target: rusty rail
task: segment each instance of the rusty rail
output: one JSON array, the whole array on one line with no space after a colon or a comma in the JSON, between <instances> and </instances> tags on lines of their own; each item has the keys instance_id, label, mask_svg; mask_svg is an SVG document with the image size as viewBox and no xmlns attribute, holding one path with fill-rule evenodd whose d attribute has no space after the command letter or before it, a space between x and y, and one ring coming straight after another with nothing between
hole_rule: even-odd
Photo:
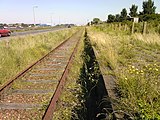
<instances>
[{"instance_id":1,"label":"rusty rail","mask_svg":"<svg viewBox=\"0 0 160 120\"><path fill-rule=\"evenodd\" d=\"M32 112L32 111L25 113L26 111L25 110L27 109L34 108L35 105L36 110L32 109L34 113L38 113L39 116L35 117L37 118L41 117L40 118L44 120L49 120L53 119L53 114L56 107L57 102L60 96L65 84L65 81L67 77L73 61L75 55L80 41L83 30L79 30L81 31L78 31L69 38L45 55L40 59L28 67L6 83L0 88L0 99L2 103L1 102L0 109L1 107L0 119L3 119L7 117L10 118L15 117L20 115L16 113L19 108L23 109L21 111L22 113L20 117L26 117L30 118L35 116L30 116L30 112ZM53 95L48 98L47 94L45 97L43 96L49 103L47 108L43 110L43 112L39 111L39 108L43 106L43 103L41 103L41 100L36 98L34 102L32 104L32 100L28 101L27 97L31 98L35 98L34 97L38 92L38 94L49 93L53 93L51 94ZM56 83L53 83L49 82L49 85L42 83L31 84L30 88L30 82L29 85L24 86L22 85L28 80L32 81L41 79L41 81L51 80L50 79L50 76L49 79L44 76L48 76L52 75L55 77L51 77L51 79L58 79ZM60 62L60 66L65 66L61 68L64 71L59 71L59 74L60 73L57 78L56 74L58 73L52 74L51 74L43 70L44 69L46 68L51 69L58 66ZM23 86L14 90L14 84L20 84ZM19 94L23 93L23 95L20 95L20 99L21 97L23 98L19 100ZM27 100L26 104L23 104L23 100ZM65 54L61 56L61 52L64 52ZM30 90L31 86L35 86ZM37 91L32 95L28 95L34 93L34 91ZM50 67L47 66L50 65L54 65ZM37 87L40 86L41 90ZM38 95L40 99L41 98L41 94L40 96ZM18 83L20 82L18 81L22 82L23 83ZM7 101L11 101L12 102L7 102ZM62 56L62 61L61 59ZM41 92L44 91L46 92ZM9 110L12 109L14 110ZM13 116L11 115L14 114Z\"/></svg>"},{"instance_id":2,"label":"rusty rail","mask_svg":"<svg viewBox=\"0 0 160 120\"><path fill-rule=\"evenodd\" d=\"M58 85L54 94L52 98L51 99L50 103L42 119L45 120L51 120L53 119L53 115L54 111L56 108L56 104L64 87L66 78L67 78L69 71L69 70L71 67L71 65L73 61L75 55L80 41L80 39L78 40L73 52L72 51L72 55L70 57L64 72L63 73L63 74Z\"/></svg>"},{"instance_id":3,"label":"rusty rail","mask_svg":"<svg viewBox=\"0 0 160 120\"><path fill-rule=\"evenodd\" d=\"M14 77L7 82L1 87L0 88L0 100L1 98L5 92L7 90L8 90L15 80L20 77L25 73L28 71L35 65L41 61L51 53L58 49L60 47L68 41L72 36L70 37L64 41L59 45L55 48L45 55L40 59L34 63L30 65L25 69L19 73ZM75 33L76 34L78 31Z\"/></svg>"}]
</instances>

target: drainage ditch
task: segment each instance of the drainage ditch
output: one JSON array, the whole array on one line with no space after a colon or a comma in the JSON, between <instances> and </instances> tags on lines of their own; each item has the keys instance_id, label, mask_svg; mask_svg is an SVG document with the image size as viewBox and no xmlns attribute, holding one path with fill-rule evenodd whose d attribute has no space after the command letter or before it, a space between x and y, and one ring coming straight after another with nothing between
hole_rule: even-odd
<instances>
[{"instance_id":1,"label":"drainage ditch","mask_svg":"<svg viewBox=\"0 0 160 120\"><path fill-rule=\"evenodd\" d=\"M112 114L113 112L113 110L108 95L105 85L103 77L100 70L99 65L96 59L96 57L91 44L90 41L89 37L87 35L87 31L85 31L85 33L84 38L85 36L84 43L84 49L82 57L83 57L83 65L81 69L81 73L79 77L78 83L81 84L82 89L83 91L83 95L80 99L84 100L83 104L83 108L76 110L75 108L74 113L76 112L78 115L78 119L81 120L110 120L110 119L114 120L115 118L116 117ZM75 118L73 114L73 119L75 120Z\"/></svg>"}]
</instances>

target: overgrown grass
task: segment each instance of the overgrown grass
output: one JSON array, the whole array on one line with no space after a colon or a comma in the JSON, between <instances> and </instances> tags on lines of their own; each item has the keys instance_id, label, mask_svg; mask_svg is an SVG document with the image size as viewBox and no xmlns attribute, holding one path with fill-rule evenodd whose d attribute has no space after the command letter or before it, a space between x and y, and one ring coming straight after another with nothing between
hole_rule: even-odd
<instances>
[{"instance_id":1,"label":"overgrown grass","mask_svg":"<svg viewBox=\"0 0 160 120\"><path fill-rule=\"evenodd\" d=\"M72 28L74 29L61 30L61 31L45 33L37 35L27 35L27 36L11 38L10 40L6 41L1 41L0 44L0 86L4 84L6 81L14 76L19 72L42 57L44 55L54 48L63 41L68 38L79 29L77 28Z\"/></svg>"},{"instance_id":2,"label":"overgrown grass","mask_svg":"<svg viewBox=\"0 0 160 120\"><path fill-rule=\"evenodd\" d=\"M92 27L88 28L89 34L93 45L97 52L97 57L99 62L103 68L102 73L114 75L117 79L117 83L119 92L121 96L120 97L119 104L118 108L126 113L131 116L132 119L160 119L160 62L160 38L158 34L154 33L145 35L137 34L130 35L126 32L112 30L111 28L103 25L98 27ZM112 70L111 74L107 69L109 65Z\"/></svg>"}]
</instances>

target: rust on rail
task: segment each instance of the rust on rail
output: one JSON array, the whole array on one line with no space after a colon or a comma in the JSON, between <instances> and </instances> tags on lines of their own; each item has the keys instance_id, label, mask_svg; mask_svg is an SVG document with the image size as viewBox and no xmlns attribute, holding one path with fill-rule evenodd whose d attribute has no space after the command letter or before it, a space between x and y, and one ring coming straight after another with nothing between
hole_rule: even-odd
<instances>
[{"instance_id":1,"label":"rust on rail","mask_svg":"<svg viewBox=\"0 0 160 120\"><path fill-rule=\"evenodd\" d=\"M2 86L0 88L0 100L2 98L4 93L8 90L15 80L22 76L28 71L35 65L41 61L46 57L50 55L50 53L54 52L56 50L68 41L72 36L70 37L64 41L59 45L55 48L45 55L40 59L34 63L30 65L28 66L30 67L28 67L22 71L14 77L7 82ZM76 31L75 35L77 33Z\"/></svg>"},{"instance_id":2,"label":"rust on rail","mask_svg":"<svg viewBox=\"0 0 160 120\"><path fill-rule=\"evenodd\" d=\"M63 73L59 83L53 96L51 99L50 103L43 117L43 120L52 120L53 118L53 114L56 107L56 103L57 103L61 93L64 87L66 78L67 78L69 71L69 70L71 67L71 65L73 61L75 55L80 41L80 38L77 42L75 47L73 51L71 56L70 57L64 72Z\"/></svg>"}]
</instances>

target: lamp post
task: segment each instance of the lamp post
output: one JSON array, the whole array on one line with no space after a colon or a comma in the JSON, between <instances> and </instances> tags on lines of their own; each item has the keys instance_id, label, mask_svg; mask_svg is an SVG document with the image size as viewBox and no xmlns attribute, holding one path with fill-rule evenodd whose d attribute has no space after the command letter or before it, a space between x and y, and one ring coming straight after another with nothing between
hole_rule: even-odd
<instances>
[{"instance_id":1,"label":"lamp post","mask_svg":"<svg viewBox=\"0 0 160 120\"><path fill-rule=\"evenodd\" d=\"M35 8L38 8L38 6L33 6L33 15L34 21L34 25L36 25L35 14Z\"/></svg>"},{"instance_id":2,"label":"lamp post","mask_svg":"<svg viewBox=\"0 0 160 120\"><path fill-rule=\"evenodd\" d=\"M60 15L59 17L59 26L61 22L60 19Z\"/></svg>"},{"instance_id":3,"label":"lamp post","mask_svg":"<svg viewBox=\"0 0 160 120\"><path fill-rule=\"evenodd\" d=\"M51 13L51 26L53 26L53 20L52 17L53 19L52 15L55 13Z\"/></svg>"}]
</instances>

